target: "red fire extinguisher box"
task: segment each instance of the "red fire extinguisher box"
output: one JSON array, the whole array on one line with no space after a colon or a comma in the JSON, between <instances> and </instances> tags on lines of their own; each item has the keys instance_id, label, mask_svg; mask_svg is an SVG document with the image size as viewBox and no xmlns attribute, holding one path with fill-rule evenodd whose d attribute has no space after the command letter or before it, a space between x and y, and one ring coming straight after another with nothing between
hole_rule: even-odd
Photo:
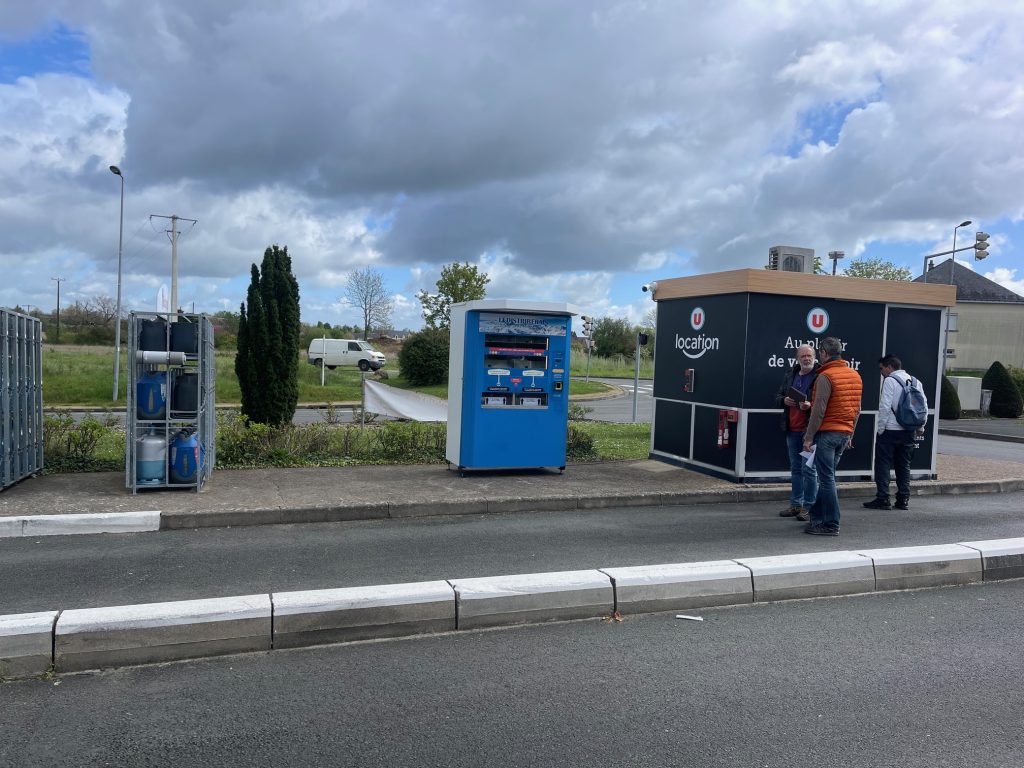
<instances>
[{"instance_id":1,"label":"red fire extinguisher box","mask_svg":"<svg viewBox=\"0 0 1024 768\"><path fill-rule=\"evenodd\" d=\"M955 286L867 279L764 270L747 269L658 281L651 294L658 305L651 457L739 481L781 481L791 474L781 423L782 411L774 400L786 373L796 362L797 348L804 343L816 348L824 337L834 336L844 344L843 358L863 377L862 411L850 450L844 453L837 475L842 479L870 479L881 378L877 360L886 353L900 357L904 368L923 383L932 409L925 439L913 456L912 477L934 479L938 405L948 311L955 303Z\"/></svg>"}]
</instances>

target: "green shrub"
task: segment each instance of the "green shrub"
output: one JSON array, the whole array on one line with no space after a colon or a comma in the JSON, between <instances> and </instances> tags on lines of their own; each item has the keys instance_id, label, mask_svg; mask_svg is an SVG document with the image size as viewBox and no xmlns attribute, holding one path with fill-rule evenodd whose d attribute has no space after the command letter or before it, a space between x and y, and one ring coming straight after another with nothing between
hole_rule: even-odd
<instances>
[{"instance_id":1,"label":"green shrub","mask_svg":"<svg viewBox=\"0 0 1024 768\"><path fill-rule=\"evenodd\" d=\"M1024 368L1020 368L1012 366L1007 366L1008 373L1015 384L1022 397L1024 397Z\"/></svg>"},{"instance_id":2,"label":"green shrub","mask_svg":"<svg viewBox=\"0 0 1024 768\"><path fill-rule=\"evenodd\" d=\"M568 421L585 421L589 414L593 412L593 409L571 402L568 405Z\"/></svg>"},{"instance_id":3,"label":"green shrub","mask_svg":"<svg viewBox=\"0 0 1024 768\"><path fill-rule=\"evenodd\" d=\"M1019 418L1024 410L1024 401L1019 390L1007 370L1000 362L996 361L992 363L982 380L982 389L990 389L992 393L990 412L991 416L1006 418Z\"/></svg>"},{"instance_id":4,"label":"green shrub","mask_svg":"<svg viewBox=\"0 0 1024 768\"><path fill-rule=\"evenodd\" d=\"M431 329L427 328L406 338L399 355L399 366L403 377L414 386L426 386L440 384L446 380L448 375L449 353L449 333L447 329Z\"/></svg>"},{"instance_id":5,"label":"green shrub","mask_svg":"<svg viewBox=\"0 0 1024 768\"><path fill-rule=\"evenodd\" d=\"M437 423L411 422L387 422L372 431L375 442L374 451L375 457L386 462L421 463L436 463L444 460L446 451L446 425Z\"/></svg>"},{"instance_id":6,"label":"green shrub","mask_svg":"<svg viewBox=\"0 0 1024 768\"><path fill-rule=\"evenodd\" d=\"M939 418L947 420L956 420L960 418L962 414L962 409L958 393L953 385L946 376L942 377L940 396Z\"/></svg>"},{"instance_id":7,"label":"green shrub","mask_svg":"<svg viewBox=\"0 0 1024 768\"><path fill-rule=\"evenodd\" d=\"M70 414L45 414L43 420L44 474L69 472L113 471L124 467L124 441L123 432L113 430L109 423L102 422L90 415L77 422Z\"/></svg>"},{"instance_id":8,"label":"green shrub","mask_svg":"<svg viewBox=\"0 0 1024 768\"><path fill-rule=\"evenodd\" d=\"M571 424L568 425L567 446L567 460L583 461L596 459L597 454L593 438L587 433Z\"/></svg>"},{"instance_id":9,"label":"green shrub","mask_svg":"<svg viewBox=\"0 0 1024 768\"><path fill-rule=\"evenodd\" d=\"M218 417L216 441L217 449L217 465L225 467L292 466L315 465L332 456L333 431L328 425L318 424L299 426L292 424L277 426L248 422L243 416L236 414L223 414Z\"/></svg>"}]
</instances>

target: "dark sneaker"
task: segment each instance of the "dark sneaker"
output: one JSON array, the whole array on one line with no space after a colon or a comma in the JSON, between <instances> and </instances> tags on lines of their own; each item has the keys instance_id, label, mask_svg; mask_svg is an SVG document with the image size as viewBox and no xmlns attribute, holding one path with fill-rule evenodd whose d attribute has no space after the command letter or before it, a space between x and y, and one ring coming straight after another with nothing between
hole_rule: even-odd
<instances>
[{"instance_id":1,"label":"dark sneaker","mask_svg":"<svg viewBox=\"0 0 1024 768\"><path fill-rule=\"evenodd\" d=\"M839 536L839 529L836 527L832 527L821 524L811 524L805 528L805 533L812 535L833 536Z\"/></svg>"},{"instance_id":2,"label":"dark sneaker","mask_svg":"<svg viewBox=\"0 0 1024 768\"><path fill-rule=\"evenodd\" d=\"M889 510L892 508L888 501L883 501L877 498L871 501L862 503L864 507L869 509L884 510Z\"/></svg>"},{"instance_id":3,"label":"dark sneaker","mask_svg":"<svg viewBox=\"0 0 1024 768\"><path fill-rule=\"evenodd\" d=\"M909 509L907 500L897 500L894 505L894 509L906 511Z\"/></svg>"},{"instance_id":4,"label":"dark sneaker","mask_svg":"<svg viewBox=\"0 0 1024 768\"><path fill-rule=\"evenodd\" d=\"M780 517L796 517L803 510L799 507L791 506L779 512Z\"/></svg>"},{"instance_id":5,"label":"dark sneaker","mask_svg":"<svg viewBox=\"0 0 1024 768\"><path fill-rule=\"evenodd\" d=\"M798 521L802 521L804 522L809 521L809 510L806 508L799 508L799 513L794 517Z\"/></svg>"}]
</instances>

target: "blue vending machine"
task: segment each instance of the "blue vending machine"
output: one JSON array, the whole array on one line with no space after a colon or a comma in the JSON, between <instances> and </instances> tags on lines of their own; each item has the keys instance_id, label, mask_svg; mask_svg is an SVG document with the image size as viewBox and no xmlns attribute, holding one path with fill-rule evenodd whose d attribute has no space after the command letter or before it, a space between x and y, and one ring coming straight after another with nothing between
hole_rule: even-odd
<instances>
[{"instance_id":1,"label":"blue vending machine","mask_svg":"<svg viewBox=\"0 0 1024 768\"><path fill-rule=\"evenodd\" d=\"M553 467L565 469L568 420L571 320L579 312L571 304L506 300L478 300L451 306L447 447L446 459L460 470Z\"/></svg>"}]
</instances>

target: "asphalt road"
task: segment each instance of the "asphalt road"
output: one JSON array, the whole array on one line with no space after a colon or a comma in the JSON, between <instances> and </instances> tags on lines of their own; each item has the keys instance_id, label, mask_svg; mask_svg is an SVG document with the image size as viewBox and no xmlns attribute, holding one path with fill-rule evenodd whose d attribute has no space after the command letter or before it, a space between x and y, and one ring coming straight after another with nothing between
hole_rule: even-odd
<instances>
[{"instance_id":1,"label":"asphalt road","mask_svg":"<svg viewBox=\"0 0 1024 768\"><path fill-rule=\"evenodd\" d=\"M1019 443L977 439L940 434L938 438L938 449L940 453L949 455L964 456L1013 462L1024 463L1024 444Z\"/></svg>"},{"instance_id":2,"label":"asphalt road","mask_svg":"<svg viewBox=\"0 0 1024 768\"><path fill-rule=\"evenodd\" d=\"M618 397L596 400L578 401L578 404L590 410L587 418L591 420L624 423L633 422L634 390L634 383L632 379L611 379L591 377L591 381L599 381L619 388L625 393ZM650 423L653 417L653 381L649 379L640 379L636 392L636 421Z\"/></svg>"},{"instance_id":3,"label":"asphalt road","mask_svg":"<svg viewBox=\"0 0 1024 768\"><path fill-rule=\"evenodd\" d=\"M547 512L168 531L136 534L112 534L0 539L0 614L298 590L620 566L686 562L817 551L948 543L1024 536L1024 493L915 497L910 513L866 511L856 499L843 502L843 534L837 538L806 536L800 523L778 516L780 502L629 508L567 512Z\"/></svg>"},{"instance_id":4,"label":"asphalt road","mask_svg":"<svg viewBox=\"0 0 1024 768\"><path fill-rule=\"evenodd\" d=\"M1024 580L983 585L702 610L703 622L677 620L670 614L628 617L622 623L589 621L244 655L0 685L4 722L0 766L64 766L246 766L276 768L292 766L466 766L577 766L798 768L1024 766L1024 672L1020 639L1024 634Z\"/></svg>"}]
</instances>

